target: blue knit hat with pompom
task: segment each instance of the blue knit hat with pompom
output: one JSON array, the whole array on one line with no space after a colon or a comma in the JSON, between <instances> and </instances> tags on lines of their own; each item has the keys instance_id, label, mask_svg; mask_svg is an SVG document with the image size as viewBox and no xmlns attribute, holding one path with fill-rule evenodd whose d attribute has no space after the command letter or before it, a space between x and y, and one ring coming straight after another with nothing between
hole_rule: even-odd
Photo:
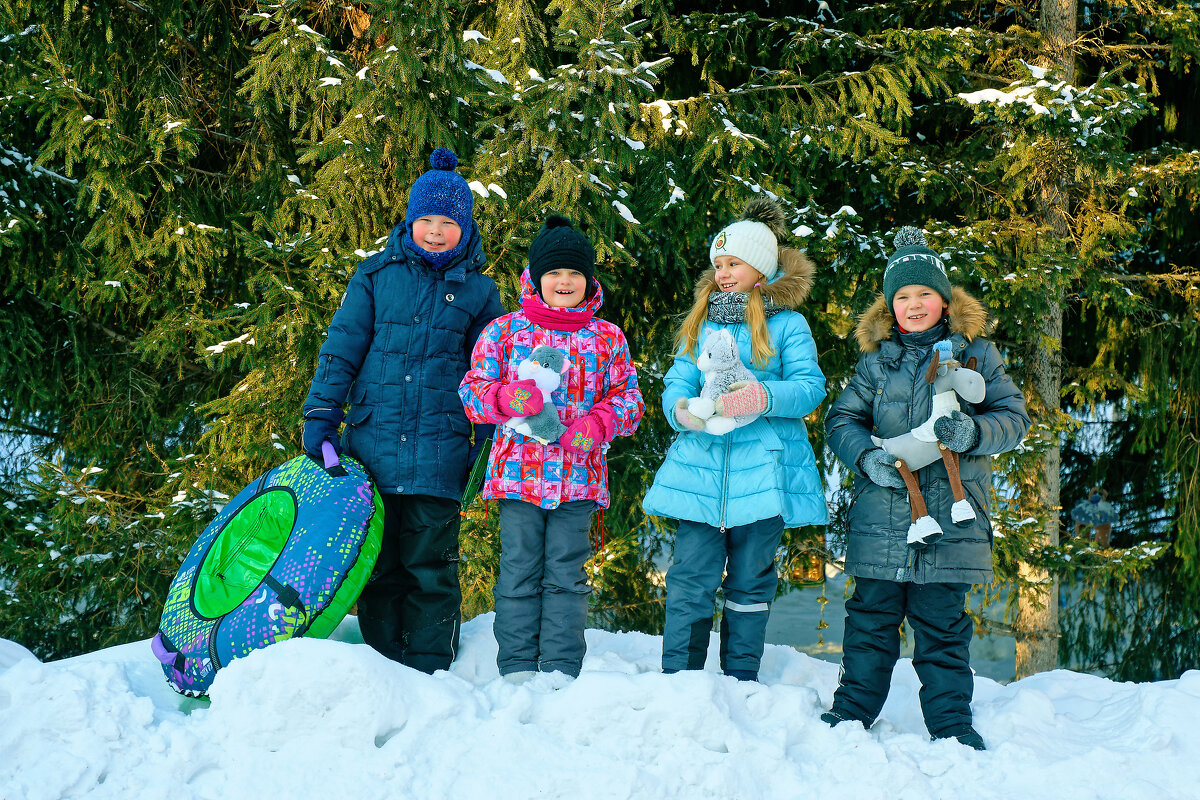
<instances>
[{"instance_id":1,"label":"blue knit hat with pompom","mask_svg":"<svg viewBox=\"0 0 1200 800\"><path fill-rule=\"evenodd\" d=\"M928 247L923 233L915 227L903 226L893 240L897 249L888 261L883 280L883 292L889 310L892 305L893 297L900 288L910 285L921 285L930 287L939 293L947 303L951 302L952 288L945 265L937 254Z\"/></svg>"},{"instance_id":2,"label":"blue knit hat with pompom","mask_svg":"<svg viewBox=\"0 0 1200 800\"><path fill-rule=\"evenodd\" d=\"M405 218L405 244L432 266L442 268L454 261L467 245L474 229L473 214L473 195L465 179L454 171L459 162L456 153L446 148L436 148L430 156L431 169L417 178L410 190ZM431 214L440 215L455 220L462 232L462 238L456 247L445 252L431 253L420 248L412 238L412 225L418 218Z\"/></svg>"}]
</instances>

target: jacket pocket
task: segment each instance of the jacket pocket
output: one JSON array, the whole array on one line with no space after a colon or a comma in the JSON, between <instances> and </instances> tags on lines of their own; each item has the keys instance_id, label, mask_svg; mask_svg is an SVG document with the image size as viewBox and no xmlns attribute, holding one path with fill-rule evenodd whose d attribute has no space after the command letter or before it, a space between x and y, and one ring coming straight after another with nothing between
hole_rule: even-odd
<instances>
[{"instance_id":1,"label":"jacket pocket","mask_svg":"<svg viewBox=\"0 0 1200 800\"><path fill-rule=\"evenodd\" d=\"M445 429L452 434L464 436L469 436L471 423L462 411L455 413L451 412L446 414Z\"/></svg>"},{"instance_id":2,"label":"jacket pocket","mask_svg":"<svg viewBox=\"0 0 1200 800\"><path fill-rule=\"evenodd\" d=\"M365 403L366 388L355 386L351 392L351 406L342 435L343 449L350 455L358 459L370 468L375 454L375 435L368 421L372 415L375 406Z\"/></svg>"},{"instance_id":3,"label":"jacket pocket","mask_svg":"<svg viewBox=\"0 0 1200 800\"><path fill-rule=\"evenodd\" d=\"M351 408L346 418L346 425L349 427L357 427L366 421L373 411L373 406L366 403L366 386L360 386L356 384L352 389L350 395Z\"/></svg>"}]
</instances>

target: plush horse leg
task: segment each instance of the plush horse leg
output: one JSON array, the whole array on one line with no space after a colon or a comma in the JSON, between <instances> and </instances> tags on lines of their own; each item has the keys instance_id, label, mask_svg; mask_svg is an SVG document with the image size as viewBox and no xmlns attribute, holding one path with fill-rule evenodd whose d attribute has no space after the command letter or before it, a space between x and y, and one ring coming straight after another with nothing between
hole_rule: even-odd
<instances>
[{"instance_id":1,"label":"plush horse leg","mask_svg":"<svg viewBox=\"0 0 1200 800\"><path fill-rule=\"evenodd\" d=\"M943 444L939 442L940 454L948 474L954 500L951 510L952 521L956 524L962 526L976 519L976 514L967 500L961 480L959 468L959 454L950 450Z\"/></svg>"},{"instance_id":2,"label":"plush horse leg","mask_svg":"<svg viewBox=\"0 0 1200 800\"><path fill-rule=\"evenodd\" d=\"M902 459L897 459L895 465L905 483L909 497L913 520L908 531L907 542L911 545L922 547L933 543L942 533L942 529L938 524L929 514L914 473Z\"/></svg>"}]
</instances>

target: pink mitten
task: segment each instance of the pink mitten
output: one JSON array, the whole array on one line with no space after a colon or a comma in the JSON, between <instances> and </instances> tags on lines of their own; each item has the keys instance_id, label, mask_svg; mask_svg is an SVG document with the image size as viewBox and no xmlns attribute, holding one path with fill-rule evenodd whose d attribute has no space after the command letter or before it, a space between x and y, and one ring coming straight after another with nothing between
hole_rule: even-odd
<instances>
[{"instance_id":1,"label":"pink mitten","mask_svg":"<svg viewBox=\"0 0 1200 800\"><path fill-rule=\"evenodd\" d=\"M599 418L594 414L589 414L569 423L566 430L559 438L559 444L566 450L575 452L586 453L591 451L607 440L604 426Z\"/></svg>"},{"instance_id":2,"label":"pink mitten","mask_svg":"<svg viewBox=\"0 0 1200 800\"><path fill-rule=\"evenodd\" d=\"M769 395L764 385L759 382L739 382L731 386L732 391L722 395L716 401L715 410L718 415L729 417L742 416L753 416L763 414L769 406Z\"/></svg>"},{"instance_id":3,"label":"pink mitten","mask_svg":"<svg viewBox=\"0 0 1200 800\"><path fill-rule=\"evenodd\" d=\"M675 417L679 424L686 429L697 432L701 432L705 430L705 424L703 420L693 414L688 410L686 398L679 398L676 403L674 411Z\"/></svg>"},{"instance_id":4,"label":"pink mitten","mask_svg":"<svg viewBox=\"0 0 1200 800\"><path fill-rule=\"evenodd\" d=\"M496 401L497 409L502 413L509 416L530 416L538 414L543 409L543 398L540 390L532 379L526 379L506 384L499 389L496 395Z\"/></svg>"}]
</instances>

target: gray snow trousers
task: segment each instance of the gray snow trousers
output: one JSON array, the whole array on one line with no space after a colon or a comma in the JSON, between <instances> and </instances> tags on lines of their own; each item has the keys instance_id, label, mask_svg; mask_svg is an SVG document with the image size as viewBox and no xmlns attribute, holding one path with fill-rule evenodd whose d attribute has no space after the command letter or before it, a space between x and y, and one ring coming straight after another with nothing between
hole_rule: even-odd
<instances>
[{"instance_id":1,"label":"gray snow trousers","mask_svg":"<svg viewBox=\"0 0 1200 800\"><path fill-rule=\"evenodd\" d=\"M702 669L705 664L714 611L716 589L722 588L724 603L720 642L720 666L725 673L747 678L756 678L765 644L766 628L778 581L774 559L783 533L783 518L778 516L746 525L723 529L683 519L678 526L673 551L673 562L666 575L666 613L663 643L662 668L667 671Z\"/></svg>"},{"instance_id":2,"label":"gray snow trousers","mask_svg":"<svg viewBox=\"0 0 1200 800\"><path fill-rule=\"evenodd\" d=\"M494 590L495 610L494 632L498 646L497 665L501 675L524 671L559 671L574 677L579 675L586 648L584 634L590 589L583 566L591 553L589 530L596 503L590 500L570 501L548 510L520 500L499 500L501 548L500 569Z\"/></svg>"}]
</instances>

